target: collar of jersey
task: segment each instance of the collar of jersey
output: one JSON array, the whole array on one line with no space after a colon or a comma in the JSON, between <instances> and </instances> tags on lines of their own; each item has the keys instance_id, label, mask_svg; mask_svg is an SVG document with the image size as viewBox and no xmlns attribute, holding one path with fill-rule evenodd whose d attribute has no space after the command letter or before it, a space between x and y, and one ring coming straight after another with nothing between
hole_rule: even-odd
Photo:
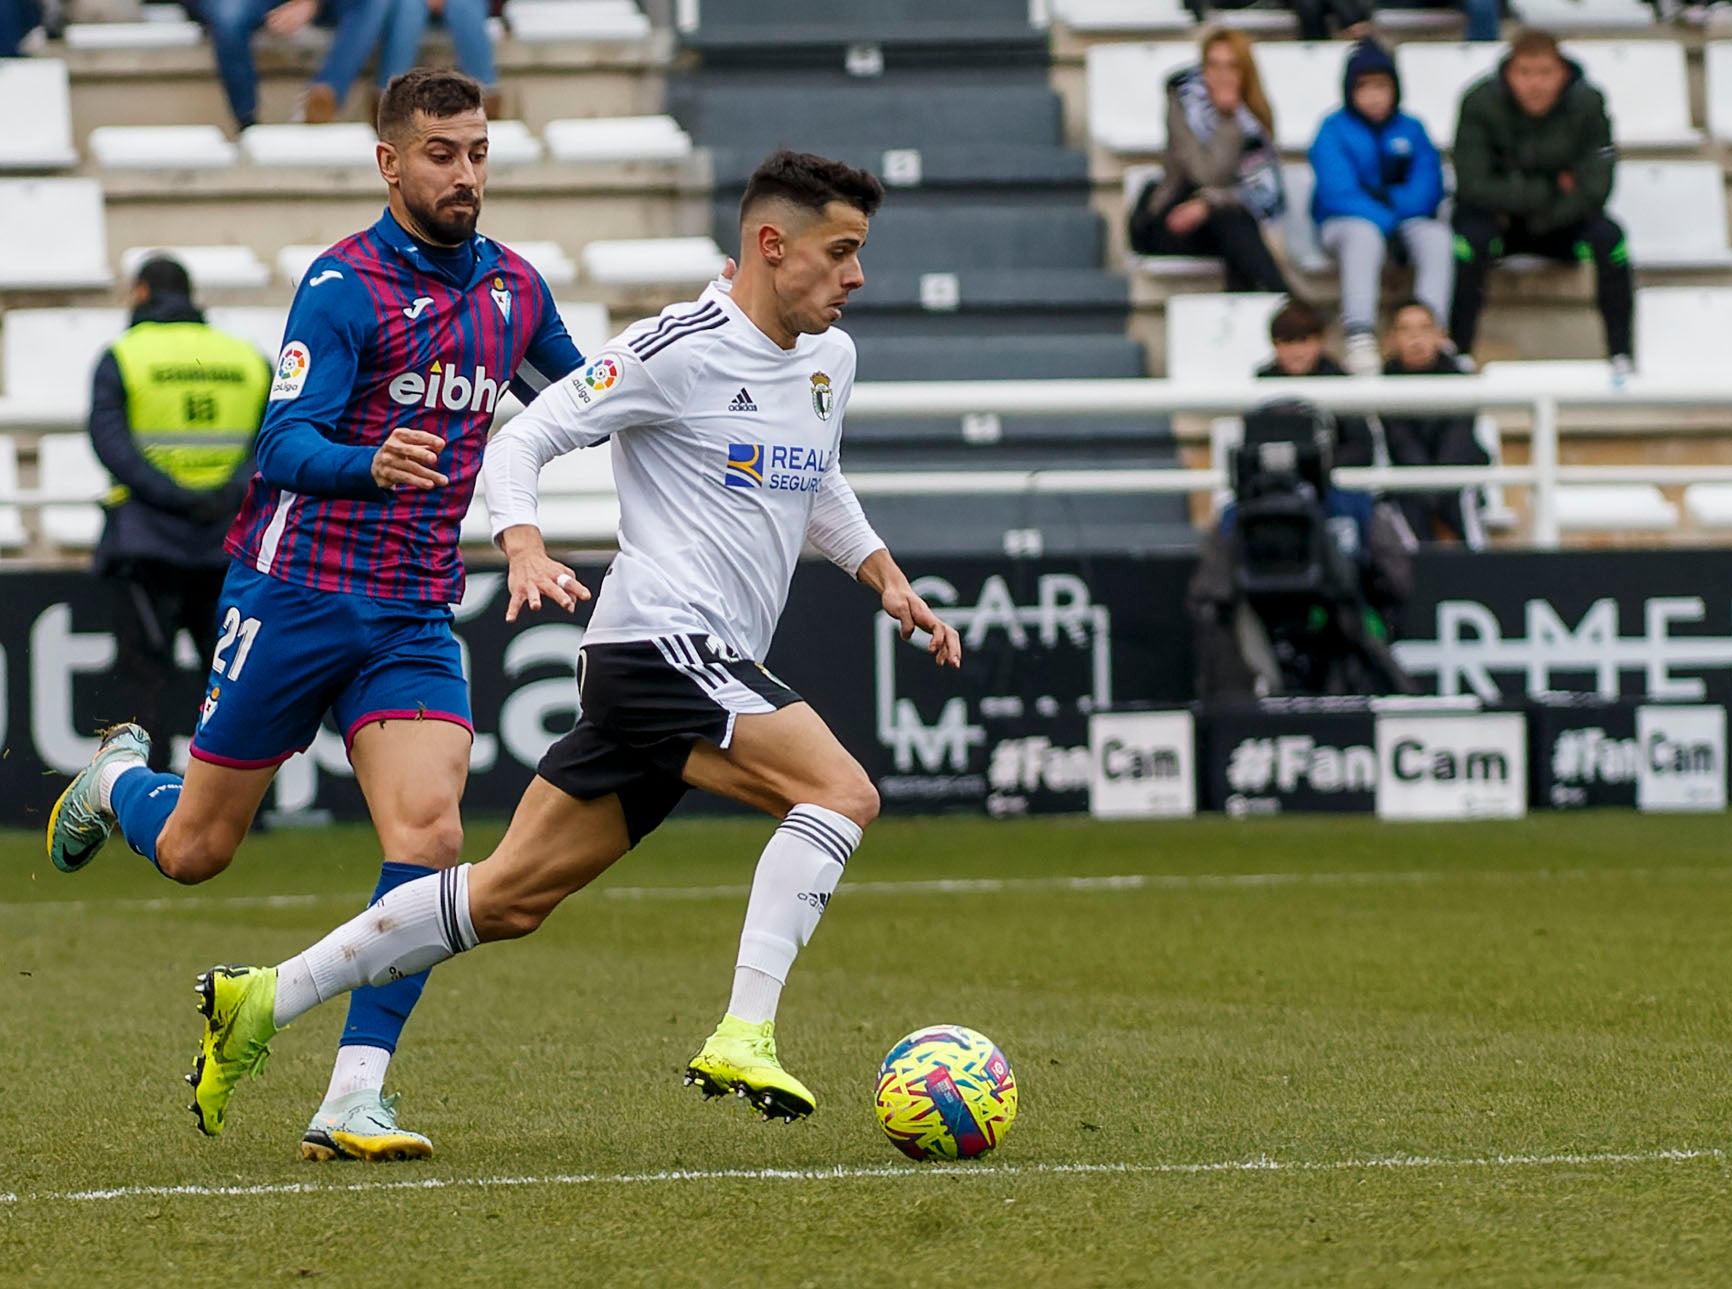
<instances>
[{"instance_id":1,"label":"collar of jersey","mask_svg":"<svg viewBox=\"0 0 1732 1289\"><path fill-rule=\"evenodd\" d=\"M782 361L792 360L803 354L802 342L808 342L808 337L804 335L797 336L794 348L784 349L765 333L757 325L732 298L730 289L717 281L707 287L701 298L715 301L741 324L741 332L751 337L751 342L768 354Z\"/></svg>"},{"instance_id":2,"label":"collar of jersey","mask_svg":"<svg viewBox=\"0 0 1732 1289\"><path fill-rule=\"evenodd\" d=\"M469 272L461 281L423 254L413 237L397 222L388 207L371 230L378 243L389 250L415 273L436 276L462 290L468 290L495 268L500 258L499 249L491 240L478 234L471 236L470 245L476 254Z\"/></svg>"}]
</instances>

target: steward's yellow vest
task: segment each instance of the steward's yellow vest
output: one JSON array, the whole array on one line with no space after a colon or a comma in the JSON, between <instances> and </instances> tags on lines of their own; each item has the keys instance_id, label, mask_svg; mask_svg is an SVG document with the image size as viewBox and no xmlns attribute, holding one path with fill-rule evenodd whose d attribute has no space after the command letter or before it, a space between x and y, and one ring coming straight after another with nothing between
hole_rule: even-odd
<instances>
[{"instance_id":1,"label":"steward's yellow vest","mask_svg":"<svg viewBox=\"0 0 1732 1289\"><path fill-rule=\"evenodd\" d=\"M201 323L189 322L142 322L130 328L111 346L125 389L130 430L147 461L187 489L201 492L223 485L243 461L262 418L270 381L270 365L250 343ZM116 483L103 503L113 507L126 500L128 489Z\"/></svg>"}]
</instances>

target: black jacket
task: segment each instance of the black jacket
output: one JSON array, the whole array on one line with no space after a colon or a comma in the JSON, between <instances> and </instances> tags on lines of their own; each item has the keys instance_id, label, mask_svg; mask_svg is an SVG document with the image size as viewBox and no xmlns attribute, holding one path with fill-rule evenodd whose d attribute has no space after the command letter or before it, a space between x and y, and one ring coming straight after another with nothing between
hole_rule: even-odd
<instances>
[{"instance_id":1,"label":"black jacket","mask_svg":"<svg viewBox=\"0 0 1732 1289\"><path fill-rule=\"evenodd\" d=\"M1470 413L1454 412L1430 416L1411 414L1380 414L1391 461L1395 465L1489 465L1489 456L1474 438L1474 416ZM1430 367L1416 370L1405 368L1393 357L1386 362L1383 371L1386 376L1464 374L1454 358L1441 351Z\"/></svg>"},{"instance_id":2,"label":"black jacket","mask_svg":"<svg viewBox=\"0 0 1732 1289\"><path fill-rule=\"evenodd\" d=\"M126 501L108 509L105 528L94 555L96 572L126 577L129 567L140 560L194 568L222 567L229 561L222 544L255 468L250 453L225 485L207 492L190 491L150 463L135 443L129 422L127 394L113 350L105 351L95 371L88 430L97 456L116 480L130 491ZM133 312L132 322L204 322L204 314L183 297L149 301Z\"/></svg>"},{"instance_id":3,"label":"black jacket","mask_svg":"<svg viewBox=\"0 0 1732 1289\"><path fill-rule=\"evenodd\" d=\"M1374 442L1368 423L1363 416L1343 415L1335 417L1337 431L1333 459L1334 465L1347 467L1370 466L1374 459ZM1348 374L1331 356L1323 354L1316 369L1304 375L1308 377L1344 377ZM1256 371L1257 378L1287 378L1288 374L1281 370L1277 362L1272 361Z\"/></svg>"}]
</instances>

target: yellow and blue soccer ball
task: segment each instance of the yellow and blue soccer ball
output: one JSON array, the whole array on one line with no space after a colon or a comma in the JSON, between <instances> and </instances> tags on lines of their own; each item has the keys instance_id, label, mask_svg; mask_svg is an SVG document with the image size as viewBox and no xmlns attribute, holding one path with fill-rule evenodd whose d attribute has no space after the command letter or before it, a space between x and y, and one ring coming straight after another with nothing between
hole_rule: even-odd
<instances>
[{"instance_id":1,"label":"yellow and blue soccer ball","mask_svg":"<svg viewBox=\"0 0 1732 1289\"><path fill-rule=\"evenodd\" d=\"M1018 1101L1016 1081L1006 1058L990 1039L970 1028L942 1024L917 1030L892 1047L880 1067L874 1105L883 1131L902 1152L915 1160L971 1158L995 1148L1002 1140L1016 1117Z\"/></svg>"}]
</instances>

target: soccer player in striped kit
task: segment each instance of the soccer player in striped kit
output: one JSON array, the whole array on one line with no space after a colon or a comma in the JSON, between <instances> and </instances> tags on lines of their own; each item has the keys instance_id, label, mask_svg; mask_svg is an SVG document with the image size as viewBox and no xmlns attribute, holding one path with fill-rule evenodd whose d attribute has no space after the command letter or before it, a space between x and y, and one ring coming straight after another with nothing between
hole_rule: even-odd
<instances>
[{"instance_id":1,"label":"soccer player in striped kit","mask_svg":"<svg viewBox=\"0 0 1732 1289\"><path fill-rule=\"evenodd\" d=\"M147 769L148 733L131 723L106 732L98 753L57 802L48 826L50 856L64 872L83 869L118 824L130 846L176 882L202 883L229 866L281 762L310 745L327 710L337 722L381 842L384 862L374 897L460 861L460 809L473 733L467 687L449 605L461 599L465 579L457 542L498 401L509 387L528 403L539 389L583 364L540 275L518 255L475 233L487 176L487 128L479 85L455 72L418 69L393 80L380 102L378 164L389 189L389 207L374 226L337 244L312 263L295 296L257 445L258 473L225 545L233 558L220 603L220 635L185 780ZM426 981L419 971L354 994L329 1090L302 1139L304 1158L403 1159L431 1154L427 1137L399 1128L382 1083L401 1030ZM216 1136L224 1119L194 1098L199 1128Z\"/></svg>"}]
</instances>

